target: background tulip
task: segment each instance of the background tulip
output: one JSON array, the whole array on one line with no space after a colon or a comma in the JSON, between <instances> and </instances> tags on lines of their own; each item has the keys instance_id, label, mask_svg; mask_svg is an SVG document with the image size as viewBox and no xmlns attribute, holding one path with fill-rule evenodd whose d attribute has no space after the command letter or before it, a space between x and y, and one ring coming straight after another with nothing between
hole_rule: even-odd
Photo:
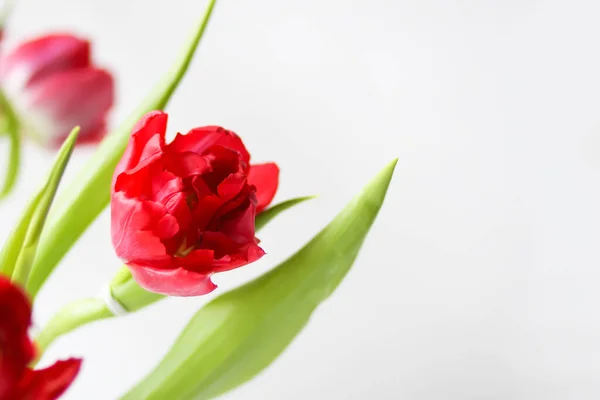
<instances>
[{"instance_id":1,"label":"background tulip","mask_svg":"<svg viewBox=\"0 0 600 400\"><path fill-rule=\"evenodd\" d=\"M91 58L91 46L89 42L68 34L53 34L40 37L26 42L0 57L0 85L19 120L21 132L50 147L58 147L66 137L73 127L78 125L82 128L78 143L89 142L96 142L106 134L106 122L107 114L114 101L114 82L110 73L93 65Z\"/></svg>"}]
</instances>

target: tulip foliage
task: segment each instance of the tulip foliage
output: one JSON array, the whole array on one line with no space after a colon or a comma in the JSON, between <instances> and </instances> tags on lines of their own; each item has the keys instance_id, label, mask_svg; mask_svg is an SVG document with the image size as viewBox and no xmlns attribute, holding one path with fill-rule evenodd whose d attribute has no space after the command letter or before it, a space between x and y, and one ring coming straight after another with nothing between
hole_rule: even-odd
<instances>
[{"instance_id":1,"label":"tulip foliage","mask_svg":"<svg viewBox=\"0 0 600 400\"><path fill-rule=\"evenodd\" d=\"M34 363L55 340L86 324L132 313L171 296L201 296L218 289L211 279L213 275L244 267L266 255L258 236L261 229L281 213L313 197L300 197L271 205L279 186L280 170L276 162L254 163L241 135L219 126L194 126L167 143L167 114L163 111L189 68L214 8L216 0L212 0L172 68L125 122L110 130L106 119L114 100L114 75L94 64L90 41L68 34L47 34L0 52L0 126L10 147L1 197L9 194L17 181L22 140L31 140L52 150L59 148L54 165L39 190L31 199L0 253L0 400L18 399L49 400L59 398L76 378L85 360L70 358L37 370ZM382 205L395 167L395 160L374 177L336 217L301 250L263 276L236 289L222 293L196 313L161 362L148 375L123 395L122 399L211 399L245 383L271 363L304 327L313 311L336 289L350 269ZM31 306L40 288L96 217L110 204L111 236L117 262L123 263L115 277L105 285L104 295L78 300L59 310L33 340L30 336ZM55 197L72 152L80 145L96 146L95 153L73 181ZM10 28L3 30L7 9L0 10L0 38L10 36Z\"/></svg>"}]
</instances>

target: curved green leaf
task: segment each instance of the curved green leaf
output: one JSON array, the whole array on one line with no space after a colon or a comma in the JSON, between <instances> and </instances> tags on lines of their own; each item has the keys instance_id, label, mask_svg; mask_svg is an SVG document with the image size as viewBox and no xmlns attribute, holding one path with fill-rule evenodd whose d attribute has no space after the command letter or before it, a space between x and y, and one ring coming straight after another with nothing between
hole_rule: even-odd
<instances>
[{"instance_id":1,"label":"curved green leaf","mask_svg":"<svg viewBox=\"0 0 600 400\"><path fill-rule=\"evenodd\" d=\"M273 270L256 280L237 289L220 296L205 306L194 316L158 367L121 399L126 400L191 399L198 400L211 399L236 387L252 378L272 362L287 346L302 329L317 306L333 292L351 267L370 228L383 202L396 162L395 160L376 176L350 204L323 230L300 251Z\"/></svg>"},{"instance_id":2,"label":"curved green leaf","mask_svg":"<svg viewBox=\"0 0 600 400\"><path fill-rule=\"evenodd\" d=\"M207 10L184 49L183 53L166 76L154 89L146 99L115 132L105 138L82 171L58 198L54 209L49 217L48 227L40 242L38 255L35 260L28 286L29 293L34 297L54 268L81 235L110 202L110 187L113 173L127 145L133 125L147 112L164 108L182 79L190 64L194 53L203 35L216 1L210 0Z\"/></svg>"}]
</instances>

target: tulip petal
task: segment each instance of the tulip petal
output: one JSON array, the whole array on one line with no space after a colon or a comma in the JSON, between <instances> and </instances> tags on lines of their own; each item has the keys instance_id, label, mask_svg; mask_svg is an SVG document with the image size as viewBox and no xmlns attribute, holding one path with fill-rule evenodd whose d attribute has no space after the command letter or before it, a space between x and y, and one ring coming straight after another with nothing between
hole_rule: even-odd
<instances>
[{"instance_id":1,"label":"tulip petal","mask_svg":"<svg viewBox=\"0 0 600 400\"><path fill-rule=\"evenodd\" d=\"M210 275L195 272L182 268L168 269L154 268L147 266L142 266L128 265L134 278L139 285L150 292L158 293L170 296L180 296L184 297L191 296L197 296L207 294L218 288L211 280Z\"/></svg>"},{"instance_id":2,"label":"tulip petal","mask_svg":"<svg viewBox=\"0 0 600 400\"><path fill-rule=\"evenodd\" d=\"M16 381L24 371L26 366L34 357L35 351L33 345L27 335L28 328L31 322L31 304L22 290L10 282L11 281L0 274L0 337L1 341L0 366L0 398L7 393L5 392L11 389L10 384Z\"/></svg>"},{"instance_id":3,"label":"tulip petal","mask_svg":"<svg viewBox=\"0 0 600 400\"><path fill-rule=\"evenodd\" d=\"M17 108L23 114L30 125L32 135L55 146L59 146L74 126L81 126L80 142L92 142L101 139L106 131L105 121L109 110L114 101L114 84L112 76L105 70L91 67L56 73L46 79L40 80L27 91L27 95L22 102L17 102Z\"/></svg>"},{"instance_id":4,"label":"tulip petal","mask_svg":"<svg viewBox=\"0 0 600 400\"><path fill-rule=\"evenodd\" d=\"M250 155L239 136L233 132L217 126L205 126L207 127L196 128L191 130L185 135L178 134L169 146L174 152L185 152L189 151L201 154L213 146L218 145L237 151L241 156L243 161L248 165L250 160Z\"/></svg>"},{"instance_id":5,"label":"tulip petal","mask_svg":"<svg viewBox=\"0 0 600 400\"><path fill-rule=\"evenodd\" d=\"M177 159L175 160L171 159L167 166L169 171L182 178L190 177L195 175L199 175L211 171L212 168L208 160L202 155L191 152L184 152L176 155Z\"/></svg>"},{"instance_id":6,"label":"tulip petal","mask_svg":"<svg viewBox=\"0 0 600 400\"><path fill-rule=\"evenodd\" d=\"M232 199L237 196L246 184L246 176L242 173L235 173L231 174L220 183L217 188L218 196L222 202L226 202Z\"/></svg>"},{"instance_id":7,"label":"tulip petal","mask_svg":"<svg viewBox=\"0 0 600 400\"><path fill-rule=\"evenodd\" d=\"M269 205L275 196L278 187L279 179L279 167L274 163L265 163L263 164L256 164L251 166L248 178L248 184L256 186L256 194L258 202L256 213L259 213Z\"/></svg>"},{"instance_id":8,"label":"tulip petal","mask_svg":"<svg viewBox=\"0 0 600 400\"><path fill-rule=\"evenodd\" d=\"M154 111L145 115L141 120L137 122L133 129L128 145L123 156L115 169L113 177L113 188L117 178L121 173L134 167L139 163L147 144L154 135L158 134L163 144L166 132L168 115L161 111ZM157 154L161 154L161 149L155 148Z\"/></svg>"},{"instance_id":9,"label":"tulip petal","mask_svg":"<svg viewBox=\"0 0 600 400\"><path fill-rule=\"evenodd\" d=\"M0 61L0 78L4 83L5 90L11 93L18 92L56 73L76 69L88 67L90 63L90 42L65 34L55 34L41 37L26 42L12 51Z\"/></svg>"},{"instance_id":10,"label":"tulip petal","mask_svg":"<svg viewBox=\"0 0 600 400\"><path fill-rule=\"evenodd\" d=\"M111 219L112 223L111 230L113 245L120 258L125 262L136 260L144 260L154 265L168 265L170 258L166 253L166 249L158 236L154 233L155 229L160 229L158 225L166 213L164 206L148 201L141 201L127 198L123 193L117 192L112 196L111 213Z\"/></svg>"},{"instance_id":11,"label":"tulip petal","mask_svg":"<svg viewBox=\"0 0 600 400\"><path fill-rule=\"evenodd\" d=\"M72 358L58 361L51 366L40 370L27 370L19 384L18 392L21 399L50 400L55 400L61 396L71 384L77 375L80 369L82 361L81 359Z\"/></svg>"},{"instance_id":12,"label":"tulip petal","mask_svg":"<svg viewBox=\"0 0 600 400\"><path fill-rule=\"evenodd\" d=\"M219 231L226 235L239 245L254 242L255 230L256 204L251 201L246 201L236 209L230 212L223 218L219 228Z\"/></svg>"},{"instance_id":13,"label":"tulip petal","mask_svg":"<svg viewBox=\"0 0 600 400\"><path fill-rule=\"evenodd\" d=\"M266 253L261 247L255 244L250 244L242 251L238 251L238 254L232 255L228 255L220 259L216 259L213 263L213 272L217 273L229 271L254 262L263 257Z\"/></svg>"},{"instance_id":14,"label":"tulip petal","mask_svg":"<svg viewBox=\"0 0 600 400\"><path fill-rule=\"evenodd\" d=\"M198 249L192 251L184 257L174 257L173 264L177 267L181 267L187 269L185 270L201 273L206 275L211 272L212 263L214 259L214 251L207 249Z\"/></svg>"}]
</instances>

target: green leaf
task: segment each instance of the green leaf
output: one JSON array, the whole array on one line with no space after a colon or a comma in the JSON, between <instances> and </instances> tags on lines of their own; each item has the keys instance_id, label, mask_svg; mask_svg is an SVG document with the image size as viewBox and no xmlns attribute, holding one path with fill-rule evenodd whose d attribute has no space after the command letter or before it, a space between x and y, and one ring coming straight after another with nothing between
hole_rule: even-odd
<instances>
[{"instance_id":1,"label":"green leaf","mask_svg":"<svg viewBox=\"0 0 600 400\"><path fill-rule=\"evenodd\" d=\"M37 347L41 353L50 346L54 340L86 324L103 319L112 318L113 314L108 309L102 299L96 298L78 300L64 307L53 317L36 338ZM132 276L128 268L123 266L114 277L110 284L110 289L114 299L130 312L134 312L165 298L165 296L147 291L139 286ZM257 232L265 226L277 215L293 206L315 197L311 196L292 199L274 206L263 212L256 217L256 228Z\"/></svg>"},{"instance_id":2,"label":"green leaf","mask_svg":"<svg viewBox=\"0 0 600 400\"><path fill-rule=\"evenodd\" d=\"M9 150L7 167L2 188L0 190L0 199L3 199L11 193L17 180L19 174L21 155L21 142L19 128L19 122L17 116L5 95L0 90L0 113L1 119L0 134L6 134L9 141Z\"/></svg>"},{"instance_id":3,"label":"green leaf","mask_svg":"<svg viewBox=\"0 0 600 400\"><path fill-rule=\"evenodd\" d=\"M48 228L42 237L28 285L29 292L34 297L55 267L81 235L109 203L112 175L127 145L133 126L143 115L150 111L164 109L175 90L181 81L191 62L194 53L203 35L216 1L211 0L204 15L184 49L183 53L174 64L171 70L144 101L119 128L104 140L86 165L75 179L57 199L56 206L49 217Z\"/></svg>"},{"instance_id":4,"label":"green leaf","mask_svg":"<svg viewBox=\"0 0 600 400\"><path fill-rule=\"evenodd\" d=\"M40 191L32 199L25 209L19 221L7 240L0 254L0 272L7 277L11 277L13 273L16 262L21 250L29 226L44 192Z\"/></svg>"},{"instance_id":5,"label":"green leaf","mask_svg":"<svg viewBox=\"0 0 600 400\"><path fill-rule=\"evenodd\" d=\"M287 346L302 329L317 306L333 292L351 267L370 228L383 202L396 162L395 160L376 176L362 191L334 220L300 251L273 270L256 280L211 301L194 316L158 367L122 398L124 400L151 399L211 399L232 389L249 380L271 363Z\"/></svg>"},{"instance_id":6,"label":"green leaf","mask_svg":"<svg viewBox=\"0 0 600 400\"><path fill-rule=\"evenodd\" d=\"M257 215L255 222L255 230L259 231L273 219L282 212L288 209L305 201L310 200L315 198L317 196L307 196L305 197L301 197L288 200L271 207Z\"/></svg>"},{"instance_id":7,"label":"green leaf","mask_svg":"<svg viewBox=\"0 0 600 400\"><path fill-rule=\"evenodd\" d=\"M43 230L47 215L73 150L79 131L79 127L75 127L62 146L51 170L48 178L42 189L35 195L32 201L25 211L14 232L9 239L0 257L0 261L4 272L8 275L12 274L13 280L25 286L36 252L40 236Z\"/></svg>"}]
</instances>

